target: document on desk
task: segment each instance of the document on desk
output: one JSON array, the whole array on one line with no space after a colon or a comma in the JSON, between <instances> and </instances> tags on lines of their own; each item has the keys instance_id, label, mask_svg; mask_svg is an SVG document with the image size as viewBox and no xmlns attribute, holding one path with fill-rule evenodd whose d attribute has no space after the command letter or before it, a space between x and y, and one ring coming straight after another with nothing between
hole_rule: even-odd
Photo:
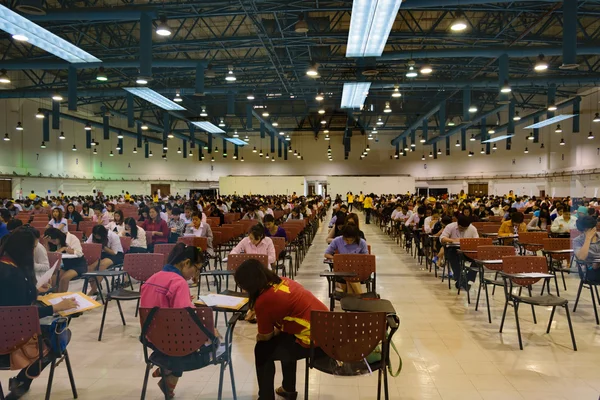
<instances>
[{"instance_id":1,"label":"document on desk","mask_svg":"<svg viewBox=\"0 0 600 400\"><path fill-rule=\"evenodd\" d=\"M75 298L77 303L77 307L67 310L58 313L62 316L69 316L69 315L86 311L96 308L101 307L101 304L81 292L67 292L61 293L52 294L45 296L38 297L38 299L48 305L54 305L59 303L63 300L67 298Z\"/></svg>"},{"instance_id":2,"label":"document on desk","mask_svg":"<svg viewBox=\"0 0 600 400\"><path fill-rule=\"evenodd\" d=\"M36 285L36 289L39 289L44 285L50 281L54 273L59 262L59 260L57 260L52 267L41 276L38 280Z\"/></svg>"},{"instance_id":3,"label":"document on desk","mask_svg":"<svg viewBox=\"0 0 600 400\"><path fill-rule=\"evenodd\" d=\"M530 273L523 273L515 274L515 277L520 278L543 278L552 277L553 275L545 273L537 273L534 272Z\"/></svg>"},{"instance_id":4,"label":"document on desk","mask_svg":"<svg viewBox=\"0 0 600 400\"><path fill-rule=\"evenodd\" d=\"M205 305L209 307L215 307L230 308L234 310L238 310L242 308L248 302L249 298L243 298L234 296L230 296L218 294L209 294L207 295L199 296L197 303Z\"/></svg>"}]
</instances>

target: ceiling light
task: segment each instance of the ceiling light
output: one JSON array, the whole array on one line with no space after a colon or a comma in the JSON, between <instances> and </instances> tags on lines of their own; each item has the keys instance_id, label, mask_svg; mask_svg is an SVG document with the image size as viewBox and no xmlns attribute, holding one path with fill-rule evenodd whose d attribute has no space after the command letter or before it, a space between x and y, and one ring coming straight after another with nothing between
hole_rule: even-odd
<instances>
[{"instance_id":1,"label":"ceiling light","mask_svg":"<svg viewBox=\"0 0 600 400\"><path fill-rule=\"evenodd\" d=\"M221 127L225 127L226 125L224 122L223 118L221 118L219 123L218 126Z\"/></svg>"},{"instance_id":2,"label":"ceiling light","mask_svg":"<svg viewBox=\"0 0 600 400\"><path fill-rule=\"evenodd\" d=\"M385 113L391 113L392 111L392 109L390 107L390 103L388 102L386 102L385 107L383 111Z\"/></svg>"},{"instance_id":3,"label":"ceiling light","mask_svg":"<svg viewBox=\"0 0 600 400\"><path fill-rule=\"evenodd\" d=\"M254 100L255 98L254 94L250 93L247 96L247 100Z\"/></svg>"},{"instance_id":4,"label":"ceiling light","mask_svg":"<svg viewBox=\"0 0 600 400\"><path fill-rule=\"evenodd\" d=\"M119 143L117 143L116 150L119 151L121 150L121 147Z\"/></svg>"},{"instance_id":5,"label":"ceiling light","mask_svg":"<svg viewBox=\"0 0 600 400\"><path fill-rule=\"evenodd\" d=\"M236 76L234 75L233 68L234 67L230 66L227 74L225 78L226 81L229 82L235 82L236 80Z\"/></svg>"},{"instance_id":6,"label":"ceiling light","mask_svg":"<svg viewBox=\"0 0 600 400\"><path fill-rule=\"evenodd\" d=\"M460 143L459 140L457 140L455 146L456 147L460 147Z\"/></svg>"},{"instance_id":7,"label":"ceiling light","mask_svg":"<svg viewBox=\"0 0 600 400\"><path fill-rule=\"evenodd\" d=\"M262 116L265 117L269 117L269 115L270 115L268 111L264 110L266 111L263 111Z\"/></svg>"},{"instance_id":8,"label":"ceiling light","mask_svg":"<svg viewBox=\"0 0 600 400\"><path fill-rule=\"evenodd\" d=\"M240 160L242 162L244 162L244 157L242 156Z\"/></svg>"},{"instance_id":9,"label":"ceiling light","mask_svg":"<svg viewBox=\"0 0 600 400\"><path fill-rule=\"evenodd\" d=\"M201 117L207 117L208 115L206 111L206 108L204 107L203 106L200 114Z\"/></svg>"},{"instance_id":10,"label":"ceiling light","mask_svg":"<svg viewBox=\"0 0 600 400\"><path fill-rule=\"evenodd\" d=\"M3 140L6 141L10 141L10 138L8 133L6 133Z\"/></svg>"},{"instance_id":11,"label":"ceiling light","mask_svg":"<svg viewBox=\"0 0 600 400\"><path fill-rule=\"evenodd\" d=\"M366 150L367 152L370 151L370 148L368 144L366 147Z\"/></svg>"},{"instance_id":12,"label":"ceiling light","mask_svg":"<svg viewBox=\"0 0 600 400\"><path fill-rule=\"evenodd\" d=\"M61 131L60 136L59 134L59 139L62 140L66 139L65 138L64 132Z\"/></svg>"},{"instance_id":13,"label":"ceiling light","mask_svg":"<svg viewBox=\"0 0 600 400\"><path fill-rule=\"evenodd\" d=\"M291 147L289 148L288 149L288 153L292 153L292 151L293 151Z\"/></svg>"},{"instance_id":14,"label":"ceiling light","mask_svg":"<svg viewBox=\"0 0 600 400\"><path fill-rule=\"evenodd\" d=\"M123 139L124 137L123 133L121 132L123 131L119 131L117 135L118 140L119 139Z\"/></svg>"},{"instance_id":15,"label":"ceiling light","mask_svg":"<svg viewBox=\"0 0 600 400\"><path fill-rule=\"evenodd\" d=\"M294 150L294 154L293 152L294 156L295 156L299 155L298 154L297 150Z\"/></svg>"},{"instance_id":16,"label":"ceiling light","mask_svg":"<svg viewBox=\"0 0 600 400\"><path fill-rule=\"evenodd\" d=\"M74 144L72 148L72 151L77 151L76 145Z\"/></svg>"},{"instance_id":17,"label":"ceiling light","mask_svg":"<svg viewBox=\"0 0 600 400\"><path fill-rule=\"evenodd\" d=\"M409 151L409 147L407 146L405 146L404 149L404 151Z\"/></svg>"},{"instance_id":18,"label":"ceiling light","mask_svg":"<svg viewBox=\"0 0 600 400\"><path fill-rule=\"evenodd\" d=\"M418 76L418 74L415 70L414 66L410 65L412 66L409 66L409 70L407 71L406 76L408 78L414 78Z\"/></svg>"},{"instance_id":19,"label":"ceiling light","mask_svg":"<svg viewBox=\"0 0 600 400\"><path fill-rule=\"evenodd\" d=\"M156 32L157 35L167 37L165 36L169 36L173 33L172 32L169 26L167 25L165 16L161 16L159 24L157 25Z\"/></svg>"},{"instance_id":20,"label":"ceiling light","mask_svg":"<svg viewBox=\"0 0 600 400\"><path fill-rule=\"evenodd\" d=\"M214 157L211 157L211 162L214 162L215 161Z\"/></svg>"},{"instance_id":21,"label":"ceiling light","mask_svg":"<svg viewBox=\"0 0 600 400\"><path fill-rule=\"evenodd\" d=\"M173 100L174 102L178 102L178 103L183 101L183 99L181 97L179 92L177 92Z\"/></svg>"},{"instance_id":22,"label":"ceiling light","mask_svg":"<svg viewBox=\"0 0 600 400\"><path fill-rule=\"evenodd\" d=\"M277 121L273 121L271 125L274 127L278 127L279 125Z\"/></svg>"},{"instance_id":23,"label":"ceiling light","mask_svg":"<svg viewBox=\"0 0 600 400\"><path fill-rule=\"evenodd\" d=\"M321 92L317 93L317 94L315 98L315 100L319 101L323 101L324 100L324 96L322 92Z\"/></svg>"},{"instance_id":24,"label":"ceiling light","mask_svg":"<svg viewBox=\"0 0 600 400\"><path fill-rule=\"evenodd\" d=\"M560 125L561 124L557 125L556 130L555 128L555 133L562 133L563 131Z\"/></svg>"},{"instance_id":25,"label":"ceiling light","mask_svg":"<svg viewBox=\"0 0 600 400\"><path fill-rule=\"evenodd\" d=\"M327 129L323 129L325 130L323 131L326 135L327 134L331 132Z\"/></svg>"},{"instance_id":26,"label":"ceiling light","mask_svg":"<svg viewBox=\"0 0 600 400\"><path fill-rule=\"evenodd\" d=\"M469 157L473 157L474 153L471 151L469 151L468 155Z\"/></svg>"},{"instance_id":27,"label":"ceiling light","mask_svg":"<svg viewBox=\"0 0 600 400\"><path fill-rule=\"evenodd\" d=\"M322 114L321 115L325 114L325 110L323 109L319 109L318 112L318 114Z\"/></svg>"},{"instance_id":28,"label":"ceiling light","mask_svg":"<svg viewBox=\"0 0 600 400\"><path fill-rule=\"evenodd\" d=\"M426 64L427 65L422 66L420 72L425 75L431 74L433 71L431 66Z\"/></svg>"},{"instance_id":29,"label":"ceiling light","mask_svg":"<svg viewBox=\"0 0 600 400\"><path fill-rule=\"evenodd\" d=\"M424 161L425 160L425 156L423 153L421 160Z\"/></svg>"},{"instance_id":30,"label":"ceiling light","mask_svg":"<svg viewBox=\"0 0 600 400\"><path fill-rule=\"evenodd\" d=\"M57 101L62 101L63 99L63 98L60 94L56 93L52 95L52 100Z\"/></svg>"},{"instance_id":31,"label":"ceiling light","mask_svg":"<svg viewBox=\"0 0 600 400\"><path fill-rule=\"evenodd\" d=\"M235 138L239 138L239 135L237 130L235 130L233 136Z\"/></svg>"},{"instance_id":32,"label":"ceiling light","mask_svg":"<svg viewBox=\"0 0 600 400\"><path fill-rule=\"evenodd\" d=\"M369 133L368 140L373 140L374 138L371 133L370 135Z\"/></svg>"},{"instance_id":33,"label":"ceiling light","mask_svg":"<svg viewBox=\"0 0 600 400\"><path fill-rule=\"evenodd\" d=\"M546 71L548 68L548 64L544 59L544 55L542 54L541 53L538 57L538 59L534 67L534 70L538 72Z\"/></svg>"},{"instance_id":34,"label":"ceiling light","mask_svg":"<svg viewBox=\"0 0 600 400\"><path fill-rule=\"evenodd\" d=\"M564 141L564 138L561 138L561 140L559 144L562 146L563 146L567 143Z\"/></svg>"},{"instance_id":35,"label":"ceiling light","mask_svg":"<svg viewBox=\"0 0 600 400\"><path fill-rule=\"evenodd\" d=\"M42 141L40 147L40 148L45 149L46 147L46 145L44 141Z\"/></svg>"},{"instance_id":36,"label":"ceiling light","mask_svg":"<svg viewBox=\"0 0 600 400\"><path fill-rule=\"evenodd\" d=\"M402 0L375 1L367 0L354 0L352 6L351 18L346 49L346 57L377 57L381 56L399 10Z\"/></svg>"},{"instance_id":37,"label":"ceiling light","mask_svg":"<svg viewBox=\"0 0 600 400\"><path fill-rule=\"evenodd\" d=\"M253 153L257 153L257 150L255 146L252 151Z\"/></svg>"},{"instance_id":38,"label":"ceiling light","mask_svg":"<svg viewBox=\"0 0 600 400\"><path fill-rule=\"evenodd\" d=\"M87 122L85 126L84 125L84 130L89 131L93 130L92 129L92 127L90 123L91 122Z\"/></svg>"},{"instance_id":39,"label":"ceiling light","mask_svg":"<svg viewBox=\"0 0 600 400\"><path fill-rule=\"evenodd\" d=\"M420 139L420 143L425 143L426 141L424 137L421 137Z\"/></svg>"},{"instance_id":40,"label":"ceiling light","mask_svg":"<svg viewBox=\"0 0 600 400\"><path fill-rule=\"evenodd\" d=\"M535 137L532 131L527 137L527 139L532 141L536 138Z\"/></svg>"},{"instance_id":41,"label":"ceiling light","mask_svg":"<svg viewBox=\"0 0 600 400\"><path fill-rule=\"evenodd\" d=\"M437 153L438 155L442 155L442 153L441 149L438 149Z\"/></svg>"},{"instance_id":42,"label":"ceiling light","mask_svg":"<svg viewBox=\"0 0 600 400\"><path fill-rule=\"evenodd\" d=\"M233 156L234 161L235 160L239 159L238 158L238 157L235 153Z\"/></svg>"},{"instance_id":43,"label":"ceiling light","mask_svg":"<svg viewBox=\"0 0 600 400\"><path fill-rule=\"evenodd\" d=\"M112 157L114 156L114 154L112 150L111 149L109 156Z\"/></svg>"},{"instance_id":44,"label":"ceiling light","mask_svg":"<svg viewBox=\"0 0 600 400\"><path fill-rule=\"evenodd\" d=\"M503 85L500 90L502 94L503 93L510 93L512 90L507 80L505 80Z\"/></svg>"},{"instance_id":45,"label":"ceiling light","mask_svg":"<svg viewBox=\"0 0 600 400\"><path fill-rule=\"evenodd\" d=\"M308 75L310 77L316 77L320 74L318 74L318 70L316 64L311 64L307 70L306 75Z\"/></svg>"},{"instance_id":46,"label":"ceiling light","mask_svg":"<svg viewBox=\"0 0 600 400\"><path fill-rule=\"evenodd\" d=\"M177 110L185 110L185 108L149 88L127 87L124 90L149 102L163 109L168 111Z\"/></svg>"},{"instance_id":47,"label":"ceiling light","mask_svg":"<svg viewBox=\"0 0 600 400\"><path fill-rule=\"evenodd\" d=\"M15 129L19 131L23 131L23 127L21 122L18 122L16 127Z\"/></svg>"},{"instance_id":48,"label":"ceiling light","mask_svg":"<svg viewBox=\"0 0 600 400\"><path fill-rule=\"evenodd\" d=\"M133 154L137 154L137 148L134 147L133 150Z\"/></svg>"},{"instance_id":49,"label":"ceiling light","mask_svg":"<svg viewBox=\"0 0 600 400\"><path fill-rule=\"evenodd\" d=\"M521 119L521 118L518 111L516 111L514 117L513 116L513 121L520 121Z\"/></svg>"},{"instance_id":50,"label":"ceiling light","mask_svg":"<svg viewBox=\"0 0 600 400\"><path fill-rule=\"evenodd\" d=\"M401 94L398 87L395 87L395 88L391 96L394 98L398 98L401 97Z\"/></svg>"},{"instance_id":51,"label":"ceiling light","mask_svg":"<svg viewBox=\"0 0 600 400\"><path fill-rule=\"evenodd\" d=\"M544 149L545 147L543 142L540 147L540 149Z\"/></svg>"},{"instance_id":52,"label":"ceiling light","mask_svg":"<svg viewBox=\"0 0 600 400\"><path fill-rule=\"evenodd\" d=\"M300 153L298 153L297 158L299 159L303 159L303 155L302 157Z\"/></svg>"},{"instance_id":53,"label":"ceiling light","mask_svg":"<svg viewBox=\"0 0 600 400\"><path fill-rule=\"evenodd\" d=\"M204 121L196 121L191 124L209 133L218 133L223 134L226 132L225 131L211 123L212 122Z\"/></svg>"},{"instance_id":54,"label":"ceiling light","mask_svg":"<svg viewBox=\"0 0 600 400\"><path fill-rule=\"evenodd\" d=\"M469 140L472 141L476 141L474 134L471 134L471 136Z\"/></svg>"},{"instance_id":55,"label":"ceiling light","mask_svg":"<svg viewBox=\"0 0 600 400\"><path fill-rule=\"evenodd\" d=\"M281 131L279 133L280 136L285 136L285 132Z\"/></svg>"},{"instance_id":56,"label":"ceiling light","mask_svg":"<svg viewBox=\"0 0 600 400\"><path fill-rule=\"evenodd\" d=\"M415 143L411 143L410 146L411 148L415 148L416 146L416 144Z\"/></svg>"},{"instance_id":57,"label":"ceiling light","mask_svg":"<svg viewBox=\"0 0 600 400\"><path fill-rule=\"evenodd\" d=\"M547 109L549 110L547 111L555 111L557 110L557 106L554 104L550 104Z\"/></svg>"},{"instance_id":58,"label":"ceiling light","mask_svg":"<svg viewBox=\"0 0 600 400\"><path fill-rule=\"evenodd\" d=\"M587 137L587 138L591 140L592 138L593 140L595 136L594 135L594 134L590 131Z\"/></svg>"},{"instance_id":59,"label":"ceiling light","mask_svg":"<svg viewBox=\"0 0 600 400\"><path fill-rule=\"evenodd\" d=\"M104 67L100 66L96 78L99 81L103 82L108 81L108 78L105 72Z\"/></svg>"},{"instance_id":60,"label":"ceiling light","mask_svg":"<svg viewBox=\"0 0 600 400\"><path fill-rule=\"evenodd\" d=\"M266 159L270 159L269 153L267 153L265 157Z\"/></svg>"},{"instance_id":61,"label":"ceiling light","mask_svg":"<svg viewBox=\"0 0 600 400\"><path fill-rule=\"evenodd\" d=\"M249 137L247 134L244 139L244 141L249 142Z\"/></svg>"},{"instance_id":62,"label":"ceiling light","mask_svg":"<svg viewBox=\"0 0 600 400\"><path fill-rule=\"evenodd\" d=\"M0 5L0 29L12 35L13 39L18 40L26 40L31 44L64 60L71 63L83 63L92 62L99 63L102 61L49 31L34 23L15 12L4 6Z\"/></svg>"},{"instance_id":63,"label":"ceiling light","mask_svg":"<svg viewBox=\"0 0 600 400\"><path fill-rule=\"evenodd\" d=\"M145 85L149 83L150 78L141 76L138 76L136 79L136 84L141 85Z\"/></svg>"},{"instance_id":64,"label":"ceiling light","mask_svg":"<svg viewBox=\"0 0 600 400\"><path fill-rule=\"evenodd\" d=\"M264 154L262 150L262 147L259 152L259 156L262 157Z\"/></svg>"},{"instance_id":65,"label":"ceiling light","mask_svg":"<svg viewBox=\"0 0 600 400\"><path fill-rule=\"evenodd\" d=\"M497 150L497 145L495 142L492 149L494 150Z\"/></svg>"},{"instance_id":66,"label":"ceiling light","mask_svg":"<svg viewBox=\"0 0 600 400\"><path fill-rule=\"evenodd\" d=\"M456 125L454 121L454 119L450 119L450 120L447 124L447 126L451 126L451 127Z\"/></svg>"},{"instance_id":67,"label":"ceiling light","mask_svg":"<svg viewBox=\"0 0 600 400\"><path fill-rule=\"evenodd\" d=\"M218 153L219 151L217 146L215 146L214 153Z\"/></svg>"},{"instance_id":68,"label":"ceiling light","mask_svg":"<svg viewBox=\"0 0 600 400\"><path fill-rule=\"evenodd\" d=\"M319 122L323 125L326 125L327 123L328 122L324 119Z\"/></svg>"},{"instance_id":69,"label":"ceiling light","mask_svg":"<svg viewBox=\"0 0 600 400\"><path fill-rule=\"evenodd\" d=\"M192 149L191 151L190 149L188 156L188 157L192 157L193 155Z\"/></svg>"},{"instance_id":70,"label":"ceiling light","mask_svg":"<svg viewBox=\"0 0 600 400\"><path fill-rule=\"evenodd\" d=\"M180 146L177 151L178 154L181 154L182 152Z\"/></svg>"},{"instance_id":71,"label":"ceiling light","mask_svg":"<svg viewBox=\"0 0 600 400\"><path fill-rule=\"evenodd\" d=\"M291 141L291 139L289 135L290 134L288 134L285 139L287 141Z\"/></svg>"},{"instance_id":72,"label":"ceiling light","mask_svg":"<svg viewBox=\"0 0 600 400\"><path fill-rule=\"evenodd\" d=\"M6 84L11 83L11 81L7 74L7 71L5 70L0 70L0 83Z\"/></svg>"},{"instance_id":73,"label":"ceiling light","mask_svg":"<svg viewBox=\"0 0 600 400\"><path fill-rule=\"evenodd\" d=\"M167 141L163 141L163 150L168 150L168 146Z\"/></svg>"},{"instance_id":74,"label":"ceiling light","mask_svg":"<svg viewBox=\"0 0 600 400\"><path fill-rule=\"evenodd\" d=\"M600 113L595 113L595 118L594 116L593 122L600 122Z\"/></svg>"},{"instance_id":75,"label":"ceiling light","mask_svg":"<svg viewBox=\"0 0 600 400\"><path fill-rule=\"evenodd\" d=\"M363 105L368 94L371 84L370 82L355 82L347 83L349 82L345 83L344 82L341 103L341 108L360 109Z\"/></svg>"},{"instance_id":76,"label":"ceiling light","mask_svg":"<svg viewBox=\"0 0 600 400\"><path fill-rule=\"evenodd\" d=\"M456 18L453 22L450 28L453 32L459 32L463 31L467 28L467 24L461 12L457 12L456 14Z\"/></svg>"},{"instance_id":77,"label":"ceiling light","mask_svg":"<svg viewBox=\"0 0 600 400\"><path fill-rule=\"evenodd\" d=\"M476 106L472 105L469 108L469 113L476 113L478 110Z\"/></svg>"},{"instance_id":78,"label":"ceiling light","mask_svg":"<svg viewBox=\"0 0 600 400\"><path fill-rule=\"evenodd\" d=\"M324 140L329 141L330 140L330 136L328 135L326 135L324 139Z\"/></svg>"},{"instance_id":79,"label":"ceiling light","mask_svg":"<svg viewBox=\"0 0 600 400\"><path fill-rule=\"evenodd\" d=\"M488 130L488 134L495 134L495 130L493 128Z\"/></svg>"},{"instance_id":80,"label":"ceiling light","mask_svg":"<svg viewBox=\"0 0 600 400\"><path fill-rule=\"evenodd\" d=\"M382 117L379 117L377 122L375 123L378 125L383 125L384 123L381 118Z\"/></svg>"},{"instance_id":81,"label":"ceiling light","mask_svg":"<svg viewBox=\"0 0 600 400\"><path fill-rule=\"evenodd\" d=\"M485 150L482 146L480 153L481 154L485 154Z\"/></svg>"},{"instance_id":82,"label":"ceiling light","mask_svg":"<svg viewBox=\"0 0 600 400\"><path fill-rule=\"evenodd\" d=\"M528 154L529 152L528 148L526 147L524 151L525 154Z\"/></svg>"},{"instance_id":83,"label":"ceiling light","mask_svg":"<svg viewBox=\"0 0 600 400\"><path fill-rule=\"evenodd\" d=\"M93 151L93 155L97 155L98 153L96 148L94 148Z\"/></svg>"}]
</instances>

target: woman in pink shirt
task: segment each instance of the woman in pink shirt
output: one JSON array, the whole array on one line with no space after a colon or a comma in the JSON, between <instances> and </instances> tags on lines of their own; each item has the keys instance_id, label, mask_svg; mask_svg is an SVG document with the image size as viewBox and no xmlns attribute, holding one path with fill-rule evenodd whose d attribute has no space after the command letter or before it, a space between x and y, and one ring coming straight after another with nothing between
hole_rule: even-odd
<instances>
[{"instance_id":1,"label":"woman in pink shirt","mask_svg":"<svg viewBox=\"0 0 600 400\"><path fill-rule=\"evenodd\" d=\"M188 246L182 243L178 243L169 254L168 262L161 271L155 274L142 284L140 306L142 308L184 308L193 307L191 300L192 298L187 281L198 275L198 271L202 264L202 254L196 247ZM169 359L170 371L164 371L167 380L168 396L173 398L176 385L184 370L184 366L189 366L191 362L203 360L195 352L185 357L173 357ZM160 377L162 372L158 369L153 372L152 377ZM158 384L162 391L164 387L162 380Z\"/></svg>"},{"instance_id":2,"label":"woman in pink shirt","mask_svg":"<svg viewBox=\"0 0 600 400\"><path fill-rule=\"evenodd\" d=\"M230 254L262 254L268 256L269 269L271 269L271 264L276 263L275 251L273 243L271 239L265 236L264 225L258 224L252 227L248 236L241 240L235 248L233 248Z\"/></svg>"}]
</instances>

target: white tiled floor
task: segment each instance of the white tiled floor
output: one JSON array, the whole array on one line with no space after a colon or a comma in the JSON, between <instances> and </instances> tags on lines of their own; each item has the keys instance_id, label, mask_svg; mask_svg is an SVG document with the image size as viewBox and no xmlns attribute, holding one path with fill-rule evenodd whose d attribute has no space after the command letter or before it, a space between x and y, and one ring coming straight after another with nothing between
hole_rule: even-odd
<instances>
[{"instance_id":1,"label":"white tiled floor","mask_svg":"<svg viewBox=\"0 0 600 400\"><path fill-rule=\"evenodd\" d=\"M526 307L522 307L521 322L525 350L519 351L512 310L509 309L504 334L498 333L504 296L497 292L492 303L492 324L488 324L484 302L478 312L474 311L474 304L468 305L464 293L459 296L422 267L373 225L361 225L377 259L378 293L392 301L401 319L401 326L394 339L404 361L404 367L400 377L390 380L391 399L444 399L524 400L549 399L598 400L600 393L600 328L595 323L589 292L583 294L578 311L572 315L579 352L573 352L564 312L557 310L550 335L544 333L550 311L537 307L538 324L534 325ZM123 304L128 326L121 325L116 307L113 303L109 309L103 342L96 342L101 314L100 310L90 312L72 322L73 340L69 347L80 399L85 400L139 399L144 368L141 346L138 341L139 324L134 315L134 303ZM309 399L314 400L364 400L376 398L376 376L353 378L334 377L311 371ZM253 362L255 326L241 322L236 329L233 362L239 399L257 399ZM176 390L176 399L217 399L218 375L216 366L184 374ZM326 282L317 274L324 269L322 258L325 248L325 230L321 228L303 264L297 279L326 303ZM52 399L72 399L65 368L61 364L55 377ZM43 399L47 374L45 370L25 399ZM579 280L574 276L568 279L568 291L563 294L572 304ZM151 378L147 399L162 399L155 380ZM303 397L304 377L304 363L300 362L298 368L298 389ZM230 380L226 377L224 385L224 398L232 398ZM3 371L0 375L5 388L9 374Z\"/></svg>"}]
</instances>

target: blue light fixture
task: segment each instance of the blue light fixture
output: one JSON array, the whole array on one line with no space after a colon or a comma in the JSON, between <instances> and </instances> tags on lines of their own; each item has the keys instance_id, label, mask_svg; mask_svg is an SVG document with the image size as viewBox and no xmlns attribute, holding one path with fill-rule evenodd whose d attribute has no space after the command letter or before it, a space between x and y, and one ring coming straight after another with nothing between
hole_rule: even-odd
<instances>
[{"instance_id":1,"label":"blue light fixture","mask_svg":"<svg viewBox=\"0 0 600 400\"><path fill-rule=\"evenodd\" d=\"M244 146L248 144L243 140L235 138L227 138L224 140L226 140L231 143L240 146Z\"/></svg>"},{"instance_id":2,"label":"blue light fixture","mask_svg":"<svg viewBox=\"0 0 600 400\"><path fill-rule=\"evenodd\" d=\"M523 129L531 129L540 128L568 119L575 117L577 115L569 114L562 114L564 115L559 115L545 120L528 126Z\"/></svg>"},{"instance_id":3,"label":"blue light fixture","mask_svg":"<svg viewBox=\"0 0 600 400\"><path fill-rule=\"evenodd\" d=\"M402 1L403 0L354 0L352 10L346 53L346 57L378 57L382 55L383 51Z\"/></svg>"},{"instance_id":4,"label":"blue light fixture","mask_svg":"<svg viewBox=\"0 0 600 400\"><path fill-rule=\"evenodd\" d=\"M141 87L131 87L123 89L165 110L185 110L185 108L172 101L149 88Z\"/></svg>"},{"instance_id":5,"label":"blue light fixture","mask_svg":"<svg viewBox=\"0 0 600 400\"><path fill-rule=\"evenodd\" d=\"M73 63L99 63L101 60L45 29L16 13L4 6L0 4L0 29L12 35L15 40L25 41L66 61Z\"/></svg>"},{"instance_id":6,"label":"blue light fixture","mask_svg":"<svg viewBox=\"0 0 600 400\"><path fill-rule=\"evenodd\" d=\"M363 105L369 90L371 83L369 82L356 82L354 83L344 83L341 104L341 108L360 109Z\"/></svg>"},{"instance_id":7,"label":"blue light fixture","mask_svg":"<svg viewBox=\"0 0 600 400\"><path fill-rule=\"evenodd\" d=\"M504 135L498 136L481 142L484 143L491 143L496 142L510 138L514 137L516 135L512 134L506 134L508 135Z\"/></svg>"},{"instance_id":8,"label":"blue light fixture","mask_svg":"<svg viewBox=\"0 0 600 400\"><path fill-rule=\"evenodd\" d=\"M197 122L192 122L193 125L207 132L212 133L219 133L223 134L226 132L213 124L207 121L195 121Z\"/></svg>"}]
</instances>

